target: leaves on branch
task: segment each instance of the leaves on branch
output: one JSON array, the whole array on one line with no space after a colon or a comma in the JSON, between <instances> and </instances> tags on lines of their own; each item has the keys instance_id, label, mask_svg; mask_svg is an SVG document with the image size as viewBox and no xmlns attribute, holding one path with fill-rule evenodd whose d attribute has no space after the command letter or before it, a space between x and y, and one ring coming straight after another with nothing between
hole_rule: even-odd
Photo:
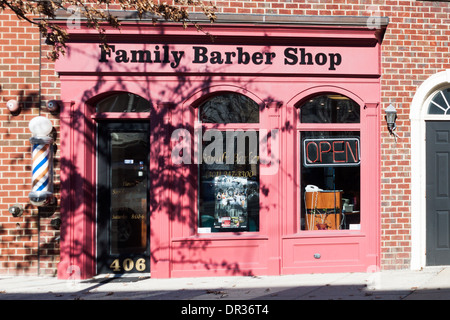
<instances>
[{"instance_id":1,"label":"leaves on branch","mask_svg":"<svg viewBox=\"0 0 450 320\"><path fill-rule=\"evenodd\" d=\"M115 14L118 12L109 9L113 6L119 6L121 10L128 11L135 11L140 19L144 18L147 15L151 15L154 23L159 18L168 21L180 23L185 29L190 23L200 31L203 30L198 23L194 22L189 19L189 9L199 8L211 23L215 21L216 17L215 13L216 7L212 5L206 5L200 0L174 0L172 5L163 2L148 0L96 0L92 1L86 0L0 0L0 9L3 10L9 8L21 19L25 20L31 24L38 26L41 35L46 39L46 43L52 46L52 49L48 56L51 60L56 60L60 55L65 53L66 44L70 34L59 24L54 23L53 19L57 18L57 13L62 11L67 13L73 21L74 18L84 21L88 27L97 30L99 34L101 42L105 48L109 48L106 37L105 25L120 30L120 23L119 19Z\"/></svg>"}]
</instances>

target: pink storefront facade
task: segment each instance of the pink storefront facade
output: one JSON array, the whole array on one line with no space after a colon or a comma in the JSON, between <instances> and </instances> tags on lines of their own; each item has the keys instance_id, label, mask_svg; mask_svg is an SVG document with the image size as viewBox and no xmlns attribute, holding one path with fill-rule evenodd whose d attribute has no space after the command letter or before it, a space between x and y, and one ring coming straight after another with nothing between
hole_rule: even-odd
<instances>
[{"instance_id":1,"label":"pink storefront facade","mask_svg":"<svg viewBox=\"0 0 450 320\"><path fill-rule=\"evenodd\" d=\"M81 28L72 30L67 52L55 65L61 81L61 226L59 278L88 278L101 273L150 273L153 278L241 275L273 275L302 273L374 271L380 267L380 125L382 114L380 101L381 47L387 21L380 17L377 28L367 27L365 18L335 17L324 24L320 17L302 17L298 20L276 21L226 21L209 26L207 30L215 39L193 29L180 32L178 25L124 22L121 31L107 30L111 51L106 51L97 43L95 31ZM229 133L246 133L248 142L241 155ZM250 137L256 137L257 145L252 154ZM237 153L228 161L224 160L233 150Z\"/></svg>"}]
</instances>

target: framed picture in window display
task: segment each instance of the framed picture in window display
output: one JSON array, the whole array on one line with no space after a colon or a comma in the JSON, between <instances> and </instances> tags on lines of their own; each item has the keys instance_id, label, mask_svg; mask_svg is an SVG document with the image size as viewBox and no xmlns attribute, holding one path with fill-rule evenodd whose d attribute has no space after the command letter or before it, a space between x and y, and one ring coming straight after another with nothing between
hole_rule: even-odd
<instances>
[{"instance_id":1,"label":"framed picture in window display","mask_svg":"<svg viewBox=\"0 0 450 320\"><path fill-rule=\"evenodd\" d=\"M198 202L199 214L198 231L202 233L217 232L250 232L259 231L260 198L259 143L259 130L257 129L259 121L259 105L251 99L241 94L225 92L209 99L199 107L199 120L202 124L203 136L200 148L202 152L202 162L199 166L199 183ZM252 129L247 128L252 123Z\"/></svg>"},{"instance_id":2,"label":"framed picture in window display","mask_svg":"<svg viewBox=\"0 0 450 320\"><path fill-rule=\"evenodd\" d=\"M199 197L200 223L200 228L211 228L210 232L229 231L258 231L259 227L259 169L257 153L257 148L252 151L249 145L252 141L247 141L245 149L241 152L237 150L235 145L236 152L232 163L226 163L226 156L225 152L213 156L217 161L211 161L200 165L200 179L201 183ZM223 137L224 148L229 139L224 131L219 132ZM255 141L258 141L258 135L255 135ZM208 147L204 144L204 148Z\"/></svg>"}]
</instances>

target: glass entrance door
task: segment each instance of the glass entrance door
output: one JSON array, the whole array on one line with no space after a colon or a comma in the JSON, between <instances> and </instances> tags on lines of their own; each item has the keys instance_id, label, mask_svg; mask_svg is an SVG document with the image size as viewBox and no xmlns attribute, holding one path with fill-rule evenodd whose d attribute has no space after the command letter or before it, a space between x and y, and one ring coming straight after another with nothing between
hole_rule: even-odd
<instances>
[{"instance_id":1,"label":"glass entrance door","mask_svg":"<svg viewBox=\"0 0 450 320\"><path fill-rule=\"evenodd\" d=\"M97 211L97 273L133 273L150 271L149 204L149 124L142 122L99 122L98 127L97 156L98 160Z\"/></svg>"}]
</instances>

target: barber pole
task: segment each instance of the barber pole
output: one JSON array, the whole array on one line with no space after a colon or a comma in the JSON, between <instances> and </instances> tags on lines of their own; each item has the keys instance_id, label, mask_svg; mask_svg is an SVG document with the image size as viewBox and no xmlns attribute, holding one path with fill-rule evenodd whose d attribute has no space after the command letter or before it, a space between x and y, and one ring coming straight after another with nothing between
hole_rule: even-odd
<instances>
[{"instance_id":1,"label":"barber pole","mask_svg":"<svg viewBox=\"0 0 450 320\"><path fill-rule=\"evenodd\" d=\"M48 204L52 201L53 197L52 170L53 172L53 151L53 139L48 135L51 131L52 127L50 121L43 117L36 117L30 121L30 130L35 135L29 139L32 146L32 190L29 194L29 198L31 203L37 206L42 206Z\"/></svg>"},{"instance_id":2,"label":"barber pole","mask_svg":"<svg viewBox=\"0 0 450 320\"><path fill-rule=\"evenodd\" d=\"M32 157L33 161L32 170L32 191L36 192L41 191L48 191L49 183L49 154L50 144L41 144L37 143L33 144L32 151Z\"/></svg>"}]
</instances>

